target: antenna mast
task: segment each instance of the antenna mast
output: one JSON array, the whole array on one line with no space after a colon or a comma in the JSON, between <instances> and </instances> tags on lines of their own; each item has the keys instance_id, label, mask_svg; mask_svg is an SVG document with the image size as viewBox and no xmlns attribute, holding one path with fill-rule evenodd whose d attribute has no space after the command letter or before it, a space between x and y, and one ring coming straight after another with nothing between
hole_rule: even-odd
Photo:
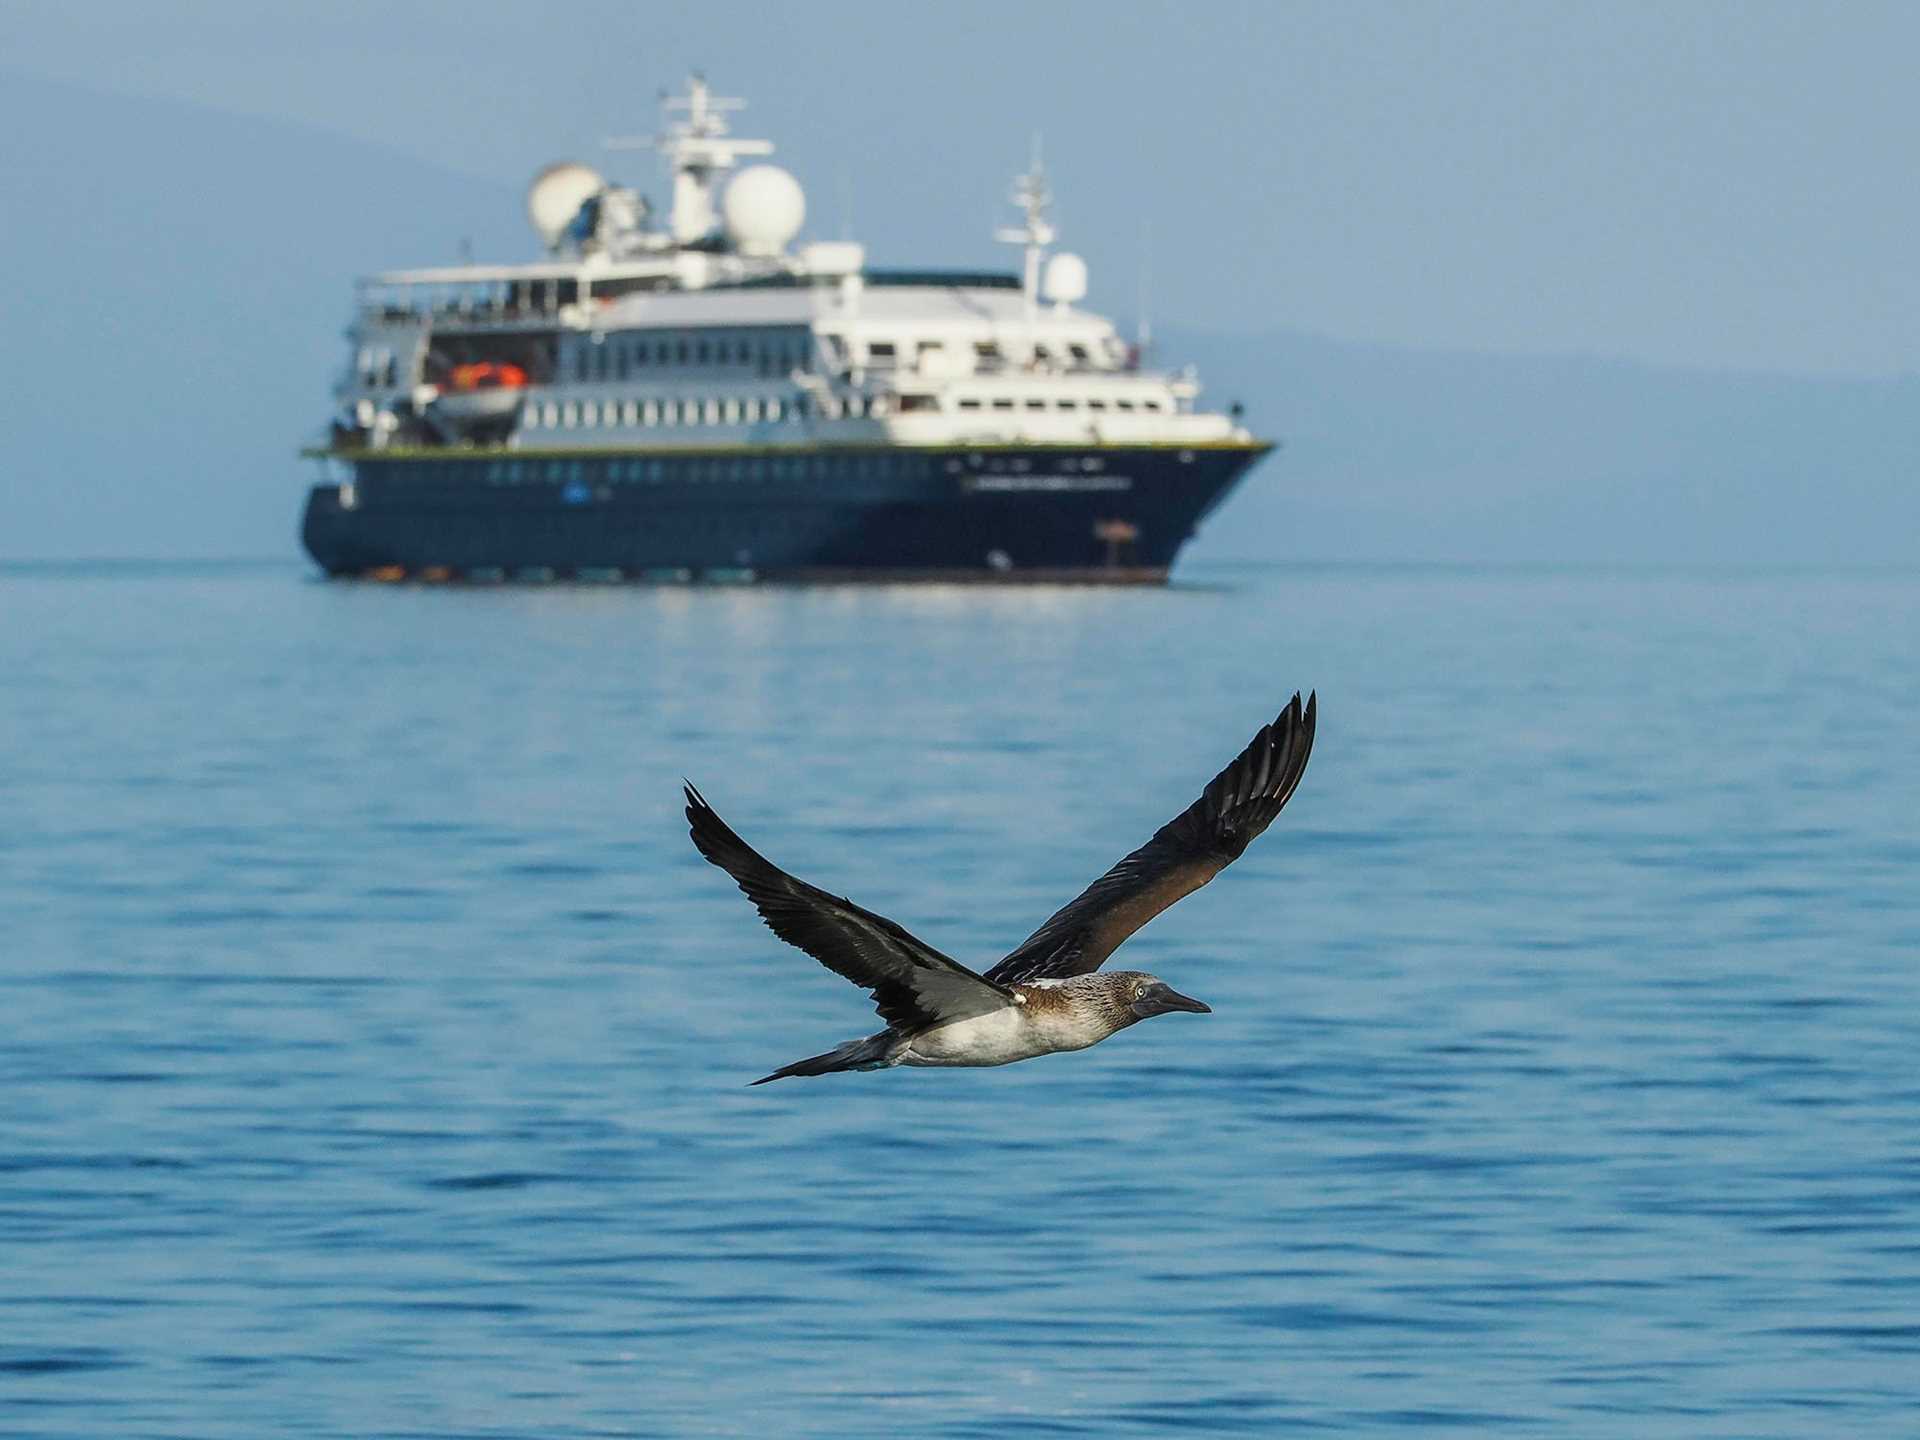
<instances>
[{"instance_id":1,"label":"antenna mast","mask_svg":"<svg viewBox=\"0 0 1920 1440\"><path fill-rule=\"evenodd\" d=\"M745 107L745 100L713 97L703 75L692 74L685 97L662 96L662 108L668 118L663 133L655 137L627 137L608 139L607 146L614 149L657 149L665 159L674 183L669 228L675 242L683 245L700 239L713 229L719 216L714 202L719 174L733 167L741 157L772 154L774 147L769 141L731 138L725 115ZM671 120L674 111L686 111L686 120Z\"/></svg>"},{"instance_id":2,"label":"antenna mast","mask_svg":"<svg viewBox=\"0 0 1920 1440\"><path fill-rule=\"evenodd\" d=\"M1043 169L1041 137L1037 132L1033 138L1031 168L1017 178L1012 193L1012 202L1024 211L1024 226L1000 228L995 233L996 240L1025 247L1023 287L1029 321L1037 316L1040 263L1045 248L1053 242L1057 232L1046 216L1053 199Z\"/></svg>"}]
</instances>

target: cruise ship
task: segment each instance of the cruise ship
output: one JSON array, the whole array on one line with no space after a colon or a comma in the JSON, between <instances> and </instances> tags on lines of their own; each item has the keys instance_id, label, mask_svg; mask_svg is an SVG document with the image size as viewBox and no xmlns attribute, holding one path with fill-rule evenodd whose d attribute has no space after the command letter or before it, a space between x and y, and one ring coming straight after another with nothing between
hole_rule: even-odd
<instances>
[{"instance_id":1,"label":"cruise ship","mask_svg":"<svg viewBox=\"0 0 1920 1440\"><path fill-rule=\"evenodd\" d=\"M327 440L305 451L325 472L306 502L303 545L328 575L426 581L963 580L1161 582L1200 522L1271 447L1230 414L1204 408L1193 372L1152 369L1107 319L1082 307L1089 275L1080 257L1055 247L1048 185L1037 159L1012 192L1019 219L996 236L1019 250L1020 268L997 271L881 268L852 241L800 242L807 202L795 177L764 160L771 144L734 136L728 118L743 102L714 97L698 76L667 107L664 134L624 145L657 149L671 182L667 212L580 163L554 164L533 180L526 203L545 256L529 263L400 270L361 280Z\"/></svg>"}]
</instances>

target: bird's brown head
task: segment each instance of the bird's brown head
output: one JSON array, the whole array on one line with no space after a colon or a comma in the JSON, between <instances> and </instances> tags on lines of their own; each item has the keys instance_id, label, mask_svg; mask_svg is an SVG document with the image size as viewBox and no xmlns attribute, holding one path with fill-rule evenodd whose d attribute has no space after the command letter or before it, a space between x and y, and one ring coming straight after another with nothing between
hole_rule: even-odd
<instances>
[{"instance_id":1,"label":"bird's brown head","mask_svg":"<svg viewBox=\"0 0 1920 1440\"><path fill-rule=\"evenodd\" d=\"M1161 1014L1178 1011L1197 1013L1211 1013L1211 1006L1176 991L1155 976L1142 972L1126 972L1125 977L1127 983L1125 993L1130 1010L1135 1017L1142 1019Z\"/></svg>"}]
</instances>

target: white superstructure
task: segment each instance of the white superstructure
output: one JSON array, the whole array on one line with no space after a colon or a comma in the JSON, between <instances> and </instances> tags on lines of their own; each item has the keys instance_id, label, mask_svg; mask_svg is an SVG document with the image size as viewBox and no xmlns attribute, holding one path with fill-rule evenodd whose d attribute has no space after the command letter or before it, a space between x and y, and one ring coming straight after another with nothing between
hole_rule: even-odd
<instances>
[{"instance_id":1,"label":"white superstructure","mask_svg":"<svg viewBox=\"0 0 1920 1440\"><path fill-rule=\"evenodd\" d=\"M449 446L617 450L861 443L898 446L1003 445L1189 445L1252 440L1231 417L1199 410L1193 376L1149 371L1107 318L1081 308L1088 277L1080 257L1054 249L1047 183L1037 161L1013 192L1023 220L997 237L1022 249L1022 274L871 269L860 244L801 242L806 197L792 175L764 161L771 144L732 137L725 117L742 102L716 99L696 76L686 96L667 101L668 127L648 144L663 156L673 200L662 224L642 196L577 163L549 166L529 188L528 213L548 253L535 263L396 271L363 281L352 331L353 358L338 387L337 449Z\"/></svg>"}]
</instances>

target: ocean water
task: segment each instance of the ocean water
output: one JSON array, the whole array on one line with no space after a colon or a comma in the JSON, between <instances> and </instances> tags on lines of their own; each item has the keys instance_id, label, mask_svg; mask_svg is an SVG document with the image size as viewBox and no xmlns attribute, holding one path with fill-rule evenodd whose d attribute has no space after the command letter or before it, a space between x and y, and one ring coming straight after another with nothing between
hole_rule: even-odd
<instances>
[{"instance_id":1,"label":"ocean water","mask_svg":"<svg viewBox=\"0 0 1920 1440\"><path fill-rule=\"evenodd\" d=\"M323 584L295 567L11 568L0 591L0 1431L41 1436L929 1436L1236 1434L1787 1437L1908 1434L1920 1419L1920 576L1188 568L1176 589L459 590ZM1298 687L1320 690L1319 746L1291 808L1242 860L1120 952L1216 1008L1147 1022L1090 1051L989 1071L895 1071L746 1088L748 1079L872 1027L865 997L774 937L685 839L682 775L773 859L983 966L1176 811Z\"/></svg>"}]
</instances>

